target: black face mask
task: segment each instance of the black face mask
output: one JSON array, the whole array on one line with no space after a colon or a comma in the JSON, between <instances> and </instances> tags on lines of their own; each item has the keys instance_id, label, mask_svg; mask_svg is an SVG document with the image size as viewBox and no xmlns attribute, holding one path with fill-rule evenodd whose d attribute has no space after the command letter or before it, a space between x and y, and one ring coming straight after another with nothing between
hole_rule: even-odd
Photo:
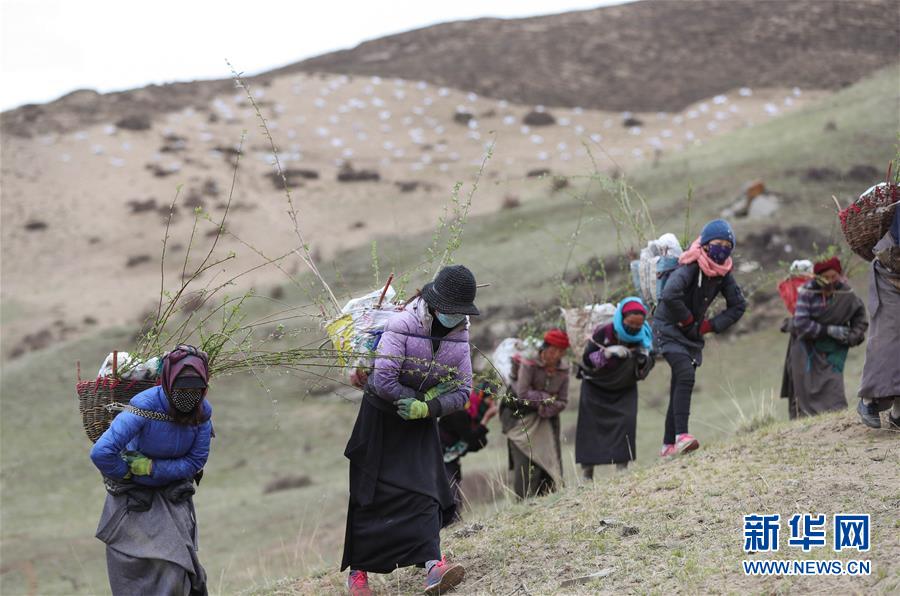
<instances>
[{"instance_id":1,"label":"black face mask","mask_svg":"<svg viewBox=\"0 0 900 596\"><path fill-rule=\"evenodd\" d=\"M172 390L172 394L170 401L176 410L182 413L187 413L192 412L203 399L203 390L199 388L176 388Z\"/></svg>"},{"instance_id":2,"label":"black face mask","mask_svg":"<svg viewBox=\"0 0 900 596\"><path fill-rule=\"evenodd\" d=\"M631 335L637 335L641 332L642 328L643 327L638 327L636 328L625 325L624 328L627 333Z\"/></svg>"}]
</instances>

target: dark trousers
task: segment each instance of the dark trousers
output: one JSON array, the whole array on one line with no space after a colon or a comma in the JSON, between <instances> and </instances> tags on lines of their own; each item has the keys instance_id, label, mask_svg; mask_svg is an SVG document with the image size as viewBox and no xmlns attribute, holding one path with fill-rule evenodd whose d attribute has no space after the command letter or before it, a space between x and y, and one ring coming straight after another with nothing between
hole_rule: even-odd
<instances>
[{"instance_id":1,"label":"dark trousers","mask_svg":"<svg viewBox=\"0 0 900 596\"><path fill-rule=\"evenodd\" d=\"M555 489L552 478L544 469L532 462L530 458L511 442L509 442L509 447L513 471L513 484L516 495L521 499L548 494Z\"/></svg>"},{"instance_id":2,"label":"dark trousers","mask_svg":"<svg viewBox=\"0 0 900 596\"><path fill-rule=\"evenodd\" d=\"M461 485L462 479L461 464L459 459L449 462L445 462L444 465L450 484L452 493L456 507L456 511L452 522L460 521L463 504L462 499Z\"/></svg>"},{"instance_id":3,"label":"dark trousers","mask_svg":"<svg viewBox=\"0 0 900 596\"><path fill-rule=\"evenodd\" d=\"M695 381L696 361L685 353L667 353L663 355L671 368L670 398L666 418L664 440L664 444L675 444L676 435L687 433L690 413L690 404Z\"/></svg>"}]
</instances>

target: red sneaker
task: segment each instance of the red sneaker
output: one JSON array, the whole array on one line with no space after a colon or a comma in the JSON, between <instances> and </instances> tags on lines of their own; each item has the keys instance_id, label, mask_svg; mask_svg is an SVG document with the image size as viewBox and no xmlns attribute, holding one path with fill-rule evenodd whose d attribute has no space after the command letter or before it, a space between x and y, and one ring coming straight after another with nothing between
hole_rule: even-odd
<instances>
[{"instance_id":1,"label":"red sneaker","mask_svg":"<svg viewBox=\"0 0 900 596\"><path fill-rule=\"evenodd\" d=\"M352 569L348 577L348 587L350 596L372 596L374 592L369 588L368 581L367 572L355 570Z\"/></svg>"},{"instance_id":2,"label":"red sneaker","mask_svg":"<svg viewBox=\"0 0 900 596\"><path fill-rule=\"evenodd\" d=\"M691 435L687 433L676 435L676 442L674 446L674 455L678 455L690 452L699 448L699 441Z\"/></svg>"},{"instance_id":3,"label":"red sneaker","mask_svg":"<svg viewBox=\"0 0 900 596\"><path fill-rule=\"evenodd\" d=\"M460 564L447 562L446 557L442 557L441 561L433 566L429 571L426 578L425 594L442 594L449 591L463 581L465 573L465 569Z\"/></svg>"},{"instance_id":4,"label":"red sneaker","mask_svg":"<svg viewBox=\"0 0 900 596\"><path fill-rule=\"evenodd\" d=\"M664 444L659 454L661 458L669 458L675 454L675 444Z\"/></svg>"}]
</instances>

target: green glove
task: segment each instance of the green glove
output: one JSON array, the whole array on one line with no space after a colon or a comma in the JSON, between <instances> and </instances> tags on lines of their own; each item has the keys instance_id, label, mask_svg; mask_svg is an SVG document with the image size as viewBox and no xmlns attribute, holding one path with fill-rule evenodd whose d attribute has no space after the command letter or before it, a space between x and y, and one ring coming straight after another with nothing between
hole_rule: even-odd
<instances>
[{"instance_id":1,"label":"green glove","mask_svg":"<svg viewBox=\"0 0 900 596\"><path fill-rule=\"evenodd\" d=\"M412 398L405 398L396 401L399 416L405 420L412 420L426 418L428 415L428 407L425 402Z\"/></svg>"},{"instance_id":2,"label":"green glove","mask_svg":"<svg viewBox=\"0 0 900 596\"><path fill-rule=\"evenodd\" d=\"M424 399L426 402L451 391L456 388L456 383L451 381L442 382L426 391L424 395Z\"/></svg>"},{"instance_id":3,"label":"green glove","mask_svg":"<svg viewBox=\"0 0 900 596\"><path fill-rule=\"evenodd\" d=\"M139 452L135 451L127 451L123 453L122 458L129 466L130 474L137 476L151 476L153 461Z\"/></svg>"}]
</instances>

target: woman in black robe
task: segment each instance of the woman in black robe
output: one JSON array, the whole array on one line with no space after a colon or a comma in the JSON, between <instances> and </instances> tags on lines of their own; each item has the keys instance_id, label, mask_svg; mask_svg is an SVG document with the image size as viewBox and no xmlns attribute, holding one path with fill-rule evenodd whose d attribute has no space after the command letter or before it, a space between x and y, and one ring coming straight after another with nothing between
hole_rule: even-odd
<instances>
[{"instance_id":1,"label":"woman in black robe","mask_svg":"<svg viewBox=\"0 0 900 596\"><path fill-rule=\"evenodd\" d=\"M445 470L436 419L464 408L470 393L472 380L467 315L477 315L475 277L465 266L457 265L443 268L402 311L392 314L378 343L373 372L368 378L359 413L344 454L350 460L350 492L342 569L350 568L348 587L351 596L369 596L368 573L390 573L399 567L418 566L426 568L425 594L445 593L463 580L465 571L460 564L447 561L441 554L440 530L455 519L455 502Z\"/></svg>"},{"instance_id":2,"label":"woman in black robe","mask_svg":"<svg viewBox=\"0 0 900 596\"><path fill-rule=\"evenodd\" d=\"M636 427L638 400L637 382L648 375L654 364L651 329L646 322L647 311L640 299L628 297L618 305L613 322L597 328L585 349L578 375L582 380L576 436L576 462L581 465L584 478L592 481L595 465L616 464L617 469L624 470L630 461L636 459Z\"/></svg>"}]
</instances>

